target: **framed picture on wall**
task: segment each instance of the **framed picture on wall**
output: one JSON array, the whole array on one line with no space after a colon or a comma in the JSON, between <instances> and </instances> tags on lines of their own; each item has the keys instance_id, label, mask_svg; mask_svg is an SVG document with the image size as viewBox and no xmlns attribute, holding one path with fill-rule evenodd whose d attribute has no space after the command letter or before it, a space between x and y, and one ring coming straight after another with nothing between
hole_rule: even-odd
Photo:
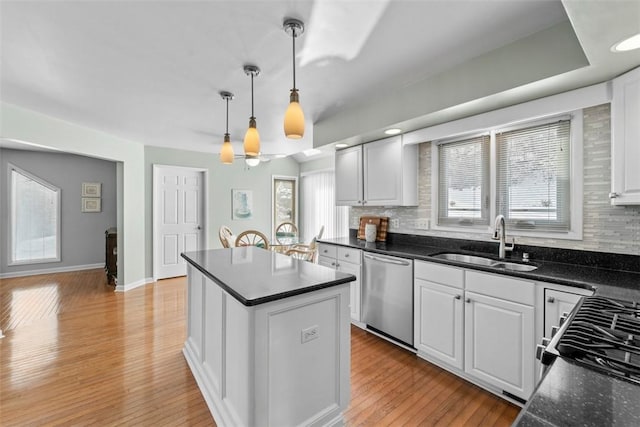
<instances>
[{"instance_id":1,"label":"framed picture on wall","mask_svg":"<svg viewBox=\"0 0 640 427\"><path fill-rule=\"evenodd\" d=\"M86 182L82 183L82 197L101 197L101 183L93 183Z\"/></svg>"},{"instance_id":2,"label":"framed picture on wall","mask_svg":"<svg viewBox=\"0 0 640 427\"><path fill-rule=\"evenodd\" d=\"M252 218L253 201L252 200L252 190L232 189L232 220L243 220Z\"/></svg>"},{"instance_id":3,"label":"framed picture on wall","mask_svg":"<svg viewBox=\"0 0 640 427\"><path fill-rule=\"evenodd\" d=\"M84 197L80 200L82 200L82 205L81 212L92 213L97 212L101 212L101 199L99 198L90 198Z\"/></svg>"}]
</instances>

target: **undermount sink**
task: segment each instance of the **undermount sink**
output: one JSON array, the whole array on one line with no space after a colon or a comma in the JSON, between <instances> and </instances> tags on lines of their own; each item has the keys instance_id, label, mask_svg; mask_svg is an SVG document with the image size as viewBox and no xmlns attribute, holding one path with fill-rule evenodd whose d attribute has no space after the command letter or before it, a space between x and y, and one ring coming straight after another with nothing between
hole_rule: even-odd
<instances>
[{"instance_id":1,"label":"undermount sink","mask_svg":"<svg viewBox=\"0 0 640 427\"><path fill-rule=\"evenodd\" d=\"M480 256L468 255L453 253L443 253L432 256L435 258L466 263L514 271L532 271L537 269L538 267L534 265L523 264L505 261L500 261Z\"/></svg>"}]
</instances>

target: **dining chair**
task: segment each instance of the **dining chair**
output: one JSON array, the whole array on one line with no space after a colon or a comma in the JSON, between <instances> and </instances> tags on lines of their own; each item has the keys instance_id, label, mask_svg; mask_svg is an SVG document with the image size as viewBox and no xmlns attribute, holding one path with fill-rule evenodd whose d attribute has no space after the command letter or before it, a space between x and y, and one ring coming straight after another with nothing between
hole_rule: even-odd
<instances>
[{"instance_id":1,"label":"dining chair","mask_svg":"<svg viewBox=\"0 0 640 427\"><path fill-rule=\"evenodd\" d=\"M246 230L239 234L236 239L235 244L236 247L241 246L255 246L269 250L269 245L267 237L262 233L256 230Z\"/></svg>"},{"instance_id":2,"label":"dining chair","mask_svg":"<svg viewBox=\"0 0 640 427\"><path fill-rule=\"evenodd\" d=\"M230 247L229 240L233 234L230 228L224 225L222 225L219 229L219 238L224 248L228 248Z\"/></svg>"},{"instance_id":3,"label":"dining chair","mask_svg":"<svg viewBox=\"0 0 640 427\"><path fill-rule=\"evenodd\" d=\"M298 228L294 223L290 222L283 222L276 227L275 236L276 240L280 243L284 243L279 238L287 238L296 237L298 234Z\"/></svg>"},{"instance_id":4,"label":"dining chair","mask_svg":"<svg viewBox=\"0 0 640 427\"><path fill-rule=\"evenodd\" d=\"M324 231L325 227L326 226L322 225L317 235L316 234L316 238L317 240L321 239Z\"/></svg>"},{"instance_id":5,"label":"dining chair","mask_svg":"<svg viewBox=\"0 0 640 427\"><path fill-rule=\"evenodd\" d=\"M294 245L289 249L291 250L302 251L308 252L312 254L312 257L310 261L315 262L315 257L317 250L317 241L316 237L313 237L309 244L298 244Z\"/></svg>"},{"instance_id":6,"label":"dining chair","mask_svg":"<svg viewBox=\"0 0 640 427\"><path fill-rule=\"evenodd\" d=\"M291 256L293 258L311 262L314 262L315 255L316 249L311 250L307 249L299 249L294 248L286 250L285 255Z\"/></svg>"}]
</instances>

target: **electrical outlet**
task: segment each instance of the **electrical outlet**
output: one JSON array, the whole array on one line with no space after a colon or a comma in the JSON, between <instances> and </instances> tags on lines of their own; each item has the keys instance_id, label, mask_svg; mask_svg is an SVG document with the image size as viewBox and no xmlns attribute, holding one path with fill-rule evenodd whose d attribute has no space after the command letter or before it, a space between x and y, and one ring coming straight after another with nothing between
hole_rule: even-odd
<instances>
[{"instance_id":1,"label":"electrical outlet","mask_svg":"<svg viewBox=\"0 0 640 427\"><path fill-rule=\"evenodd\" d=\"M394 229L396 229L400 227L400 220L397 218L394 218L390 219L390 227Z\"/></svg>"},{"instance_id":2,"label":"electrical outlet","mask_svg":"<svg viewBox=\"0 0 640 427\"><path fill-rule=\"evenodd\" d=\"M426 230L430 229L429 228L429 219L423 219L425 218L421 219L417 219L415 222L415 229Z\"/></svg>"},{"instance_id":3,"label":"electrical outlet","mask_svg":"<svg viewBox=\"0 0 640 427\"><path fill-rule=\"evenodd\" d=\"M301 331L301 339L302 343L305 343L318 338L319 334L318 325L314 325Z\"/></svg>"}]
</instances>

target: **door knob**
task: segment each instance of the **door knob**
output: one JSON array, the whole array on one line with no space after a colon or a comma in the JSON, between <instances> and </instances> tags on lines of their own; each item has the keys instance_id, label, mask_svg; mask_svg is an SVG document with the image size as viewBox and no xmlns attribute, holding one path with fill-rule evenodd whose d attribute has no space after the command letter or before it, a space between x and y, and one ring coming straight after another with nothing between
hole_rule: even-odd
<instances>
[{"instance_id":1,"label":"door knob","mask_svg":"<svg viewBox=\"0 0 640 427\"><path fill-rule=\"evenodd\" d=\"M550 303L554 303L555 302L555 298L553 297L548 297L547 301Z\"/></svg>"}]
</instances>

